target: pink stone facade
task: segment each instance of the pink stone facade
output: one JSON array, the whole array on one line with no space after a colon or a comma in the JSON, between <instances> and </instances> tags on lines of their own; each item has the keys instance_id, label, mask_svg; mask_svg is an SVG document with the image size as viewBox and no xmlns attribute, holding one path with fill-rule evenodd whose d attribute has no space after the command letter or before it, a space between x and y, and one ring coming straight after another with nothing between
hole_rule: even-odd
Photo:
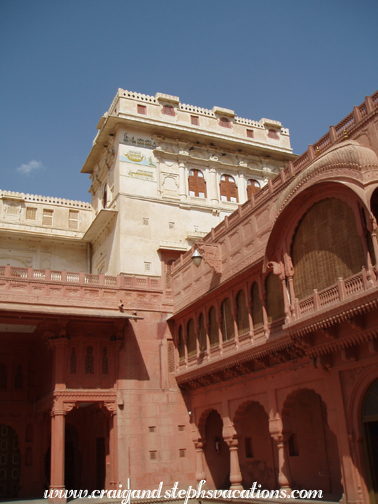
<instances>
[{"instance_id":1,"label":"pink stone facade","mask_svg":"<svg viewBox=\"0 0 378 504\"><path fill-rule=\"evenodd\" d=\"M363 504L378 502L378 246L376 233L378 216L378 94L374 94L301 156L287 166L184 255L176 250L162 252L162 276L88 274L63 270L24 268L11 264L0 266L0 498L40 498L46 489L115 489L130 482L132 489L155 489L162 480L166 489L178 481L181 489L205 479L208 489L247 489L256 481L266 489L321 489L329 500ZM198 269L191 260L196 248L203 259Z\"/></svg>"},{"instance_id":2,"label":"pink stone facade","mask_svg":"<svg viewBox=\"0 0 378 504\"><path fill-rule=\"evenodd\" d=\"M243 204L173 266L174 314L170 321L176 344L176 380L191 398L193 439L197 453L197 481L205 478L210 488L248 488L255 480L268 489L321 489L331 501L376 503L378 492L377 446L378 411L378 332L377 238L378 138L378 96L376 92L349 116L286 168L260 192ZM196 248L203 258L197 268L191 258Z\"/></svg>"}]
</instances>

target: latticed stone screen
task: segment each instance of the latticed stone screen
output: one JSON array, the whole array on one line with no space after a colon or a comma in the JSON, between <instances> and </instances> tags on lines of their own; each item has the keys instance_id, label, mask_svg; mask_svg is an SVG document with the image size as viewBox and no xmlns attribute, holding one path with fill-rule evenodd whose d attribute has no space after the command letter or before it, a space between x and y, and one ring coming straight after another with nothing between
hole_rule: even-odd
<instances>
[{"instance_id":1,"label":"latticed stone screen","mask_svg":"<svg viewBox=\"0 0 378 504\"><path fill-rule=\"evenodd\" d=\"M261 300L260 300L258 284L255 281L251 289L252 307L252 311L253 327L256 328L261 327L263 324L263 318Z\"/></svg>"},{"instance_id":2,"label":"latticed stone screen","mask_svg":"<svg viewBox=\"0 0 378 504\"><path fill-rule=\"evenodd\" d=\"M321 201L312 206L302 219L295 234L292 247L292 257L294 268L294 288L296 297L301 300L312 294L314 289L322 290L336 283L339 277L347 278L359 272L365 264L365 260L362 241L357 231L355 216L348 204L336 198L330 198Z\"/></svg>"},{"instance_id":3,"label":"latticed stone screen","mask_svg":"<svg viewBox=\"0 0 378 504\"><path fill-rule=\"evenodd\" d=\"M173 373L175 368L174 361L174 345L173 341L168 341L168 369L169 373Z\"/></svg>"},{"instance_id":4,"label":"latticed stone screen","mask_svg":"<svg viewBox=\"0 0 378 504\"><path fill-rule=\"evenodd\" d=\"M237 296L237 319L238 331L240 335L249 332L248 310L247 309L244 291L240 290Z\"/></svg>"},{"instance_id":5,"label":"latticed stone screen","mask_svg":"<svg viewBox=\"0 0 378 504\"><path fill-rule=\"evenodd\" d=\"M217 324L216 312L214 307L211 307L209 313L209 332L210 346L214 346L218 344L219 343L218 322Z\"/></svg>"},{"instance_id":6,"label":"latticed stone screen","mask_svg":"<svg viewBox=\"0 0 378 504\"><path fill-rule=\"evenodd\" d=\"M275 321L284 316L284 310L283 293L280 280L278 276L271 272L266 279L266 306L268 318L269 322Z\"/></svg>"},{"instance_id":7,"label":"latticed stone screen","mask_svg":"<svg viewBox=\"0 0 378 504\"><path fill-rule=\"evenodd\" d=\"M226 298L222 304L222 337L223 341L227 341L234 338L234 322L232 313L231 308L231 302L229 298Z\"/></svg>"},{"instance_id":8,"label":"latticed stone screen","mask_svg":"<svg viewBox=\"0 0 378 504\"><path fill-rule=\"evenodd\" d=\"M188 352L188 356L193 356L196 352L196 340L195 327L194 320L190 319L187 325L187 340Z\"/></svg>"}]
</instances>

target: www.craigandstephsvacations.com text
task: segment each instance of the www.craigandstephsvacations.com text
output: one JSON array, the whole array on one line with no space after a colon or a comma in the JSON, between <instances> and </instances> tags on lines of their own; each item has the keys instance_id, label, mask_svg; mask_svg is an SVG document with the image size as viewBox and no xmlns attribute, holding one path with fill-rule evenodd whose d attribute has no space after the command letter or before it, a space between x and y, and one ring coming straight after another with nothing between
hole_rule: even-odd
<instances>
[{"instance_id":1,"label":"www.craigandstephsvacations.com text","mask_svg":"<svg viewBox=\"0 0 378 504\"><path fill-rule=\"evenodd\" d=\"M129 504L131 500L146 499L178 499L183 501L183 504L188 504L189 499L214 499L218 498L229 499L251 499L255 498L266 499L320 499L324 496L322 490L288 490L284 489L276 490L266 490L261 488L262 485L255 482L249 489L243 490L234 489L224 490L212 490L204 488L206 481L202 479L197 488L190 486L186 489L179 489L179 482L175 482L173 487L162 492L164 483L160 481L159 488L152 490L122 489L122 485L119 485L119 489L103 490L95 490L91 492L87 490L64 490L54 489L46 490L44 494L44 498L64 498L68 499L89 498L98 499L107 498L122 499L122 504Z\"/></svg>"}]
</instances>

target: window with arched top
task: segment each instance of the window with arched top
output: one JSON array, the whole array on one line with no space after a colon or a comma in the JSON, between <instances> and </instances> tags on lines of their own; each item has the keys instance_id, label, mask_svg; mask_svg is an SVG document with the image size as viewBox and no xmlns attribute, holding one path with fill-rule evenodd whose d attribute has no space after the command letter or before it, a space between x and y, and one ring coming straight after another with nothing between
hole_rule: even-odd
<instances>
[{"instance_id":1,"label":"window with arched top","mask_svg":"<svg viewBox=\"0 0 378 504\"><path fill-rule=\"evenodd\" d=\"M189 174L188 181L189 195L202 198L206 198L206 183L202 171L195 169L190 169Z\"/></svg>"},{"instance_id":2,"label":"window with arched top","mask_svg":"<svg viewBox=\"0 0 378 504\"><path fill-rule=\"evenodd\" d=\"M179 357L180 361L184 359L185 357L185 349L184 345L183 332L182 325L180 325L178 333L178 347Z\"/></svg>"},{"instance_id":3,"label":"window with arched top","mask_svg":"<svg viewBox=\"0 0 378 504\"><path fill-rule=\"evenodd\" d=\"M203 314L201 313L199 317L199 341L200 351L203 352L205 351L207 346L206 341L206 333L205 322Z\"/></svg>"},{"instance_id":4,"label":"window with arched top","mask_svg":"<svg viewBox=\"0 0 378 504\"><path fill-rule=\"evenodd\" d=\"M222 127L229 128L231 128L231 123L229 119L225 117L221 117L219 121L219 125Z\"/></svg>"},{"instance_id":5,"label":"window with arched top","mask_svg":"<svg viewBox=\"0 0 378 504\"><path fill-rule=\"evenodd\" d=\"M268 319L268 322L272 322L281 318L285 316L284 308L284 304L282 287L281 282L278 276L271 272L266 279L266 307Z\"/></svg>"},{"instance_id":6,"label":"window with arched top","mask_svg":"<svg viewBox=\"0 0 378 504\"><path fill-rule=\"evenodd\" d=\"M222 303L221 307L222 319L222 328L221 326L222 333L222 337L223 341L227 341L233 339L235 335L234 328L234 323L231 306L231 302L229 298L226 298Z\"/></svg>"},{"instance_id":7,"label":"window with arched top","mask_svg":"<svg viewBox=\"0 0 378 504\"><path fill-rule=\"evenodd\" d=\"M295 296L300 300L312 295L314 289L320 291L337 283L339 277L346 279L361 271L366 262L362 240L358 233L355 216L351 207L345 202L336 198L327 198L316 203L305 213L298 226L292 242L292 260L294 268L294 286Z\"/></svg>"},{"instance_id":8,"label":"window with arched top","mask_svg":"<svg viewBox=\"0 0 378 504\"><path fill-rule=\"evenodd\" d=\"M252 311L252 317L254 330L262 326L263 325L263 321L262 306L259 292L259 288L257 282L254 282L251 289Z\"/></svg>"},{"instance_id":9,"label":"window with arched top","mask_svg":"<svg viewBox=\"0 0 378 504\"><path fill-rule=\"evenodd\" d=\"M209 333L210 347L215 346L219 344L219 332L217 319L215 307L214 306L210 308L209 313Z\"/></svg>"},{"instance_id":10,"label":"window with arched top","mask_svg":"<svg viewBox=\"0 0 378 504\"><path fill-rule=\"evenodd\" d=\"M220 183L220 195L221 201L227 201L237 203L238 201L238 193L234 178L231 176L225 174L221 176Z\"/></svg>"},{"instance_id":11,"label":"window with arched top","mask_svg":"<svg viewBox=\"0 0 378 504\"><path fill-rule=\"evenodd\" d=\"M173 106L169 105L164 105L162 111L163 114L171 116L175 116L175 111Z\"/></svg>"},{"instance_id":12,"label":"window with arched top","mask_svg":"<svg viewBox=\"0 0 378 504\"><path fill-rule=\"evenodd\" d=\"M188 353L188 357L192 356L196 354L196 341L195 324L193 318L191 318L188 323L187 326L187 341Z\"/></svg>"},{"instance_id":13,"label":"window with arched top","mask_svg":"<svg viewBox=\"0 0 378 504\"><path fill-rule=\"evenodd\" d=\"M257 193L261 187L259 182L258 181L253 179L249 179L247 182L247 196L250 200L252 195Z\"/></svg>"},{"instance_id":14,"label":"window with arched top","mask_svg":"<svg viewBox=\"0 0 378 504\"><path fill-rule=\"evenodd\" d=\"M240 290L238 294L236 299L237 307L237 322L239 336L246 333L249 332L249 324L248 313L245 296L244 290Z\"/></svg>"}]
</instances>

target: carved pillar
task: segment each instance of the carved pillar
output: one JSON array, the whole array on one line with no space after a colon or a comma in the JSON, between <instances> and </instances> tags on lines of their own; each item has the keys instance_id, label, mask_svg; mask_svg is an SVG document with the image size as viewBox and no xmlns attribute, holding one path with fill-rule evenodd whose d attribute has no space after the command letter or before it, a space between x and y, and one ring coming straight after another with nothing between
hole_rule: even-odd
<instances>
[{"instance_id":1,"label":"carved pillar","mask_svg":"<svg viewBox=\"0 0 378 504\"><path fill-rule=\"evenodd\" d=\"M196 451L196 479L198 483L199 484L202 480L206 480L206 476L204 458L204 454L203 450L205 443L205 442L202 438L198 438L198 439L194 441L194 443Z\"/></svg>"},{"instance_id":2,"label":"carved pillar","mask_svg":"<svg viewBox=\"0 0 378 504\"><path fill-rule=\"evenodd\" d=\"M118 465L117 442L117 416L116 407L115 403L110 405L106 405L108 410L110 411L110 427L109 438L111 467L110 468L110 487L113 489L118 489Z\"/></svg>"},{"instance_id":3,"label":"carved pillar","mask_svg":"<svg viewBox=\"0 0 378 504\"><path fill-rule=\"evenodd\" d=\"M211 166L209 168L209 190L208 197L209 195L211 205L216 206L218 205L219 201L218 196L217 177L217 173L215 167Z\"/></svg>"},{"instance_id":4,"label":"carved pillar","mask_svg":"<svg viewBox=\"0 0 378 504\"><path fill-rule=\"evenodd\" d=\"M242 475L241 473L238 452L238 441L237 437L232 437L225 440L229 448L230 454L230 481L232 490L243 490L242 481Z\"/></svg>"},{"instance_id":5,"label":"carved pillar","mask_svg":"<svg viewBox=\"0 0 378 504\"><path fill-rule=\"evenodd\" d=\"M247 189L245 177L243 172L238 174L239 182L239 189L238 193L239 199L239 203L244 203L247 199Z\"/></svg>"},{"instance_id":6,"label":"carved pillar","mask_svg":"<svg viewBox=\"0 0 378 504\"><path fill-rule=\"evenodd\" d=\"M269 420L269 430L272 437L277 444L278 454L278 483L281 489L285 489L287 493L291 492L292 479L289 464L289 460L287 446L287 442L291 432L284 431L281 418L280 419L277 414L276 418Z\"/></svg>"},{"instance_id":7,"label":"carved pillar","mask_svg":"<svg viewBox=\"0 0 378 504\"><path fill-rule=\"evenodd\" d=\"M206 354L209 361L211 357L211 355L210 336L209 335L209 314L208 310L205 309L204 324L205 328L206 340Z\"/></svg>"},{"instance_id":8,"label":"carved pillar","mask_svg":"<svg viewBox=\"0 0 378 504\"><path fill-rule=\"evenodd\" d=\"M263 317L263 321L264 333L265 337L269 337L269 329L268 316L266 306L266 301L267 295L265 286L265 282L260 278L260 282L258 282L260 288L261 296L260 300L261 302Z\"/></svg>"},{"instance_id":9,"label":"carved pillar","mask_svg":"<svg viewBox=\"0 0 378 504\"><path fill-rule=\"evenodd\" d=\"M50 481L50 492L59 491L65 491L64 478L65 444L65 413L64 409L58 410L53 409L51 413L51 458ZM56 503L54 502L65 503L67 499L59 499L59 497L54 497L54 493L52 493L53 497L49 498L49 502Z\"/></svg>"},{"instance_id":10,"label":"carved pillar","mask_svg":"<svg viewBox=\"0 0 378 504\"><path fill-rule=\"evenodd\" d=\"M377 225L376 221L374 217L371 217L370 219L371 221L371 225L372 229L371 236L373 247L375 258L375 265L377 265L378 261L378 251L377 232Z\"/></svg>"},{"instance_id":11,"label":"carved pillar","mask_svg":"<svg viewBox=\"0 0 378 504\"><path fill-rule=\"evenodd\" d=\"M178 193L181 200L184 201L187 199L186 184L186 163L182 161L180 162L179 163L179 189Z\"/></svg>"},{"instance_id":12,"label":"carved pillar","mask_svg":"<svg viewBox=\"0 0 378 504\"><path fill-rule=\"evenodd\" d=\"M231 308L233 319L234 332L234 336L236 348L239 348L239 334L237 320L237 315L238 311L237 302L233 291L231 294Z\"/></svg>"},{"instance_id":13,"label":"carved pillar","mask_svg":"<svg viewBox=\"0 0 378 504\"><path fill-rule=\"evenodd\" d=\"M65 378L66 350L68 341L66 333L66 326L61 326L57 332L54 330L45 330L44 337L47 339L50 346L53 350L53 376L54 390L62 390L66 389Z\"/></svg>"},{"instance_id":14,"label":"carved pillar","mask_svg":"<svg viewBox=\"0 0 378 504\"><path fill-rule=\"evenodd\" d=\"M185 366L187 369L188 365L188 348L187 346L188 342L187 327L187 323L185 322L183 322L183 339L184 343L185 361Z\"/></svg>"},{"instance_id":15,"label":"carved pillar","mask_svg":"<svg viewBox=\"0 0 378 504\"><path fill-rule=\"evenodd\" d=\"M217 314L218 333L218 337L220 353L222 356L223 350L223 342L222 327L222 323L221 304L219 307L219 301L217 304L217 311L216 316Z\"/></svg>"}]
</instances>

